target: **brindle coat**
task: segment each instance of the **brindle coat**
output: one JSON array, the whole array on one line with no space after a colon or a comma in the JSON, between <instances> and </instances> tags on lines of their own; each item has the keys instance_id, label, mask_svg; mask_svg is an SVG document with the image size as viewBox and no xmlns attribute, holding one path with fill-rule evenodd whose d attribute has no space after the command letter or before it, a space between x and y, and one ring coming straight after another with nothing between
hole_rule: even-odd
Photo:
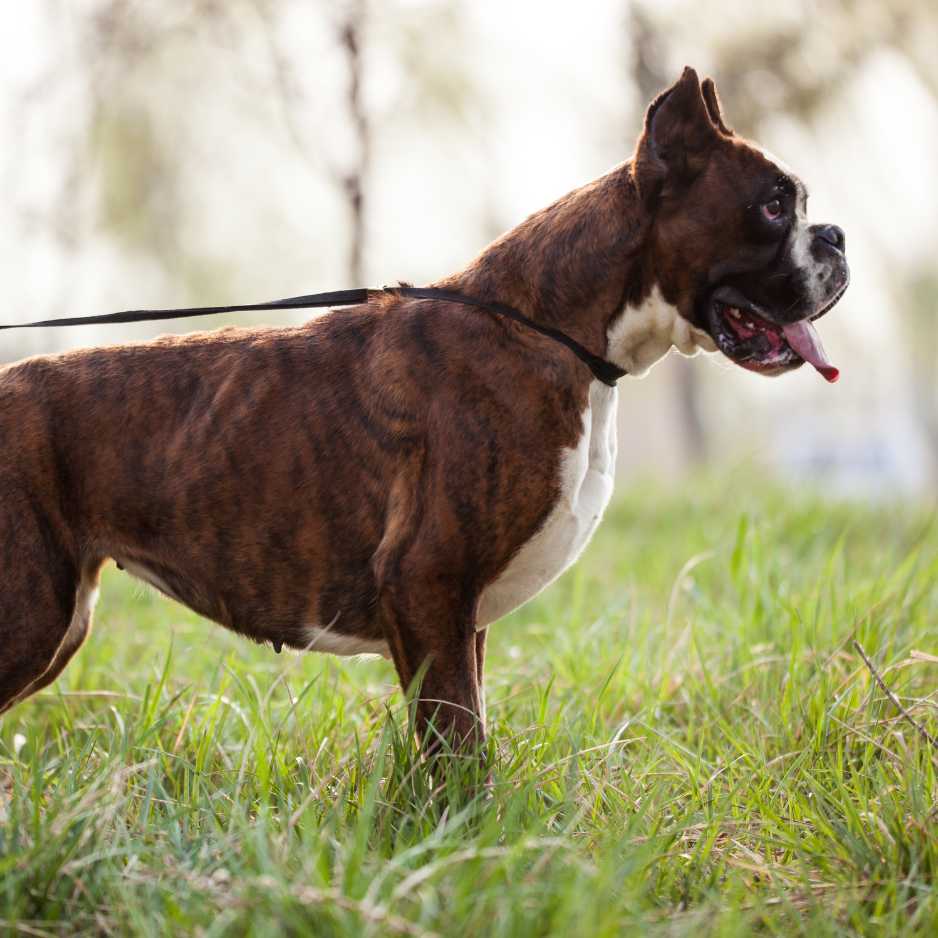
<instances>
[{"instance_id":1,"label":"brindle coat","mask_svg":"<svg viewBox=\"0 0 938 938\"><path fill-rule=\"evenodd\" d=\"M444 701L436 723L457 740L480 734L485 631L475 631L479 596L545 521L559 495L561 454L578 444L593 375L569 350L541 335L475 307L387 297L292 328L233 328L29 359L0 371L0 711L53 681L86 637L101 566L110 557L194 610L256 641L306 648L314 625L364 648L386 643L405 689L427 661L418 718L422 727ZM437 285L514 305L533 318L560 328L597 354L608 355L609 326L645 301L654 287L689 321L700 327L694 308L701 275L748 238L728 209L772 164L724 128L712 87L689 71L651 107L635 158L534 215L491 245L464 270Z\"/></svg>"}]
</instances>

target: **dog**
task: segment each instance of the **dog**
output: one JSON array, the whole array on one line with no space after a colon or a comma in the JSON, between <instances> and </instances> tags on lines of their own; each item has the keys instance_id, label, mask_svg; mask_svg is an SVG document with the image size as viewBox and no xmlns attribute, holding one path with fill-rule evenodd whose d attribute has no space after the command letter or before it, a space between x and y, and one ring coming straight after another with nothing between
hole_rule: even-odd
<instances>
[{"instance_id":1,"label":"dog","mask_svg":"<svg viewBox=\"0 0 938 938\"><path fill-rule=\"evenodd\" d=\"M617 389L598 380L570 349L529 327L463 304L398 296L392 292L291 328L230 328L28 359L0 371L0 712L55 680L89 633L101 568L108 559L198 613L260 643L346 655L376 653L391 658L405 691L421 679L414 711L422 739L477 746L484 734L483 668L488 627L546 587L576 560L596 528L614 489ZM636 377L674 348L686 355L716 350L743 368L778 375L810 361L829 381L837 377L812 324L841 298L849 279L841 228L807 222L805 185L780 160L734 133L724 121L714 84L689 68L649 106L633 158L521 222L438 287L509 304Z\"/></svg>"}]
</instances>

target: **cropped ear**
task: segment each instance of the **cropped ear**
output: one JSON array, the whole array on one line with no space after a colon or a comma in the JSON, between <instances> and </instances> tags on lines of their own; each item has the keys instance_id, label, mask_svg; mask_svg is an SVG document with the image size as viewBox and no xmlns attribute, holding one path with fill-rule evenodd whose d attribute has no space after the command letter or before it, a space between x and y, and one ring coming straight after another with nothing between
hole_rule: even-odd
<instances>
[{"instance_id":1,"label":"cropped ear","mask_svg":"<svg viewBox=\"0 0 938 938\"><path fill-rule=\"evenodd\" d=\"M652 196L665 183L670 188L688 184L705 166L711 150L720 138L720 133L708 110L697 74L692 68L686 67L677 82L658 96L651 104L646 114L643 134L639 141L634 162L636 179L643 198Z\"/></svg>"},{"instance_id":2,"label":"cropped ear","mask_svg":"<svg viewBox=\"0 0 938 938\"><path fill-rule=\"evenodd\" d=\"M732 136L733 132L725 123L723 118L719 100L713 79L708 77L701 84L701 91L710 119L722 133L728 136Z\"/></svg>"}]
</instances>

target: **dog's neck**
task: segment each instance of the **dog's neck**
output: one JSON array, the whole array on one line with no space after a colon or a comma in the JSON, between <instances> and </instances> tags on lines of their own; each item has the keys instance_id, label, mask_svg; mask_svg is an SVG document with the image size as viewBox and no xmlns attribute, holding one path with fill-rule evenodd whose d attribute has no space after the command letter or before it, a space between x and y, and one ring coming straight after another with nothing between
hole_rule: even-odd
<instances>
[{"instance_id":1,"label":"dog's neck","mask_svg":"<svg viewBox=\"0 0 938 938\"><path fill-rule=\"evenodd\" d=\"M562 330L591 351L615 363L633 375L642 375L673 346L685 354L694 354L700 347L709 348L706 335L693 328L663 297L652 266L648 246L651 221L638 196L629 163L621 164L599 179L577 189L533 215L492 243L463 271L435 285L514 306L535 320Z\"/></svg>"}]
</instances>

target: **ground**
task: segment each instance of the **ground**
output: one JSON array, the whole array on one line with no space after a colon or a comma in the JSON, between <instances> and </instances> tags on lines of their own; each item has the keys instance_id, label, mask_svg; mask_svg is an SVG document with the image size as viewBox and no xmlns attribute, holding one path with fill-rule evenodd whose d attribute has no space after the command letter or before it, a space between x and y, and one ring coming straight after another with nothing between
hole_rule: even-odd
<instances>
[{"instance_id":1,"label":"ground","mask_svg":"<svg viewBox=\"0 0 938 938\"><path fill-rule=\"evenodd\" d=\"M380 660L279 656L209 625L112 569L106 575L94 635L57 685L0 719L0 933L36 935L561 935L934 934L938 928L938 753L876 686L852 642L855 637L914 719L938 727L938 562L938 523L922 507L887 504L871 508L765 486L760 473L742 470L682 487L682 495L643 485L622 493L578 567L527 607L493 627L486 681L495 761L491 786L473 798L451 790L430 801L390 665Z\"/></svg>"}]
</instances>

